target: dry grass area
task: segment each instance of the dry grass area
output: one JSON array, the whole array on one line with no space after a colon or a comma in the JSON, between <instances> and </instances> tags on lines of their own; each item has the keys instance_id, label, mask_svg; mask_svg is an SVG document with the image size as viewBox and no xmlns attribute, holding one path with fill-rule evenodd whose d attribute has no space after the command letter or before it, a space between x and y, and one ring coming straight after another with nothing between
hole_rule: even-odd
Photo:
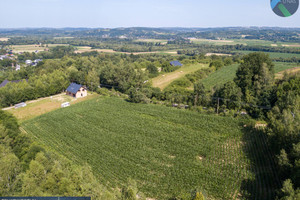
<instances>
[{"instance_id":1,"label":"dry grass area","mask_svg":"<svg viewBox=\"0 0 300 200\"><path fill-rule=\"evenodd\" d=\"M275 44L271 44L272 47L277 47L279 45Z\"/></svg>"},{"instance_id":2,"label":"dry grass area","mask_svg":"<svg viewBox=\"0 0 300 200\"><path fill-rule=\"evenodd\" d=\"M300 47L300 44L294 44L288 45L284 44L281 46L288 47Z\"/></svg>"},{"instance_id":3,"label":"dry grass area","mask_svg":"<svg viewBox=\"0 0 300 200\"><path fill-rule=\"evenodd\" d=\"M300 67L296 67L288 69L287 69L283 71L279 72L275 74L275 79L282 79L285 73L290 74L295 74L300 72Z\"/></svg>"},{"instance_id":4,"label":"dry grass area","mask_svg":"<svg viewBox=\"0 0 300 200\"><path fill-rule=\"evenodd\" d=\"M163 53L172 54L176 54L177 55L178 54L177 51L167 51Z\"/></svg>"},{"instance_id":5,"label":"dry grass area","mask_svg":"<svg viewBox=\"0 0 300 200\"><path fill-rule=\"evenodd\" d=\"M47 50L51 47L62 46L67 46L67 44L43 44L43 46L37 45L12 45L8 47L12 50L13 50L14 53L24 52L28 52L43 51Z\"/></svg>"},{"instance_id":6,"label":"dry grass area","mask_svg":"<svg viewBox=\"0 0 300 200\"><path fill-rule=\"evenodd\" d=\"M206 53L205 57L206 56L216 55L219 56L233 56L230 54L216 53Z\"/></svg>"},{"instance_id":7,"label":"dry grass area","mask_svg":"<svg viewBox=\"0 0 300 200\"><path fill-rule=\"evenodd\" d=\"M159 76L152 79L152 83L153 87L160 87L158 88L163 89L166 87L173 81L186 75L187 74L194 72L202 68L204 68L208 66L204 64L196 64L192 65L184 66L173 72L160 75Z\"/></svg>"},{"instance_id":8,"label":"dry grass area","mask_svg":"<svg viewBox=\"0 0 300 200\"><path fill-rule=\"evenodd\" d=\"M61 104L65 102L69 102L72 104L71 105L90 99L97 97L98 96L95 92L94 94L88 93L88 96L81 98L76 99L69 96L65 95L65 93L63 93L50 97L42 98L35 100L26 102L27 106L25 107L16 109L12 107L7 109L7 111L11 113L21 122L38 116L49 112L57 109L61 108Z\"/></svg>"},{"instance_id":9,"label":"dry grass area","mask_svg":"<svg viewBox=\"0 0 300 200\"><path fill-rule=\"evenodd\" d=\"M2 37L2 39L0 36L0 40L1 42L3 41L7 41L11 38Z\"/></svg>"},{"instance_id":10,"label":"dry grass area","mask_svg":"<svg viewBox=\"0 0 300 200\"><path fill-rule=\"evenodd\" d=\"M112 49L92 49L91 47L87 46L78 46L76 51L74 52L77 53L81 53L95 51L105 53L116 53L131 54L135 55L144 54L170 54L174 55L177 54L177 51L161 51L145 52L132 52L134 53L128 52L122 52L116 51Z\"/></svg>"},{"instance_id":11,"label":"dry grass area","mask_svg":"<svg viewBox=\"0 0 300 200\"><path fill-rule=\"evenodd\" d=\"M80 53L87 52L95 50L90 48L92 47L86 46L77 46L76 48L78 49L74 52L76 53Z\"/></svg>"},{"instance_id":12,"label":"dry grass area","mask_svg":"<svg viewBox=\"0 0 300 200\"><path fill-rule=\"evenodd\" d=\"M229 40L214 40L204 39L192 38L189 40L196 42L213 42L228 43L232 43L235 41Z\"/></svg>"},{"instance_id":13,"label":"dry grass area","mask_svg":"<svg viewBox=\"0 0 300 200\"><path fill-rule=\"evenodd\" d=\"M71 39L75 37L73 37L54 37L54 39Z\"/></svg>"},{"instance_id":14,"label":"dry grass area","mask_svg":"<svg viewBox=\"0 0 300 200\"><path fill-rule=\"evenodd\" d=\"M162 43L167 43L167 40L153 39L138 39L134 41L141 42L146 42L159 43L159 42Z\"/></svg>"}]
</instances>

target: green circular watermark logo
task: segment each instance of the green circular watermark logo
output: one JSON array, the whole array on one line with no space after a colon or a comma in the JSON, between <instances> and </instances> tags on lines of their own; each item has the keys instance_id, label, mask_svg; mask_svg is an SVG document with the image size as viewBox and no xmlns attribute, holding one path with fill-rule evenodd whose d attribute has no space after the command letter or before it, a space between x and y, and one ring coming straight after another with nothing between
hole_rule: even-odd
<instances>
[{"instance_id":1,"label":"green circular watermark logo","mask_svg":"<svg viewBox=\"0 0 300 200\"><path fill-rule=\"evenodd\" d=\"M299 0L271 0L271 7L274 13L278 15L279 16L284 17L288 17L293 15L297 10L299 6Z\"/></svg>"}]
</instances>

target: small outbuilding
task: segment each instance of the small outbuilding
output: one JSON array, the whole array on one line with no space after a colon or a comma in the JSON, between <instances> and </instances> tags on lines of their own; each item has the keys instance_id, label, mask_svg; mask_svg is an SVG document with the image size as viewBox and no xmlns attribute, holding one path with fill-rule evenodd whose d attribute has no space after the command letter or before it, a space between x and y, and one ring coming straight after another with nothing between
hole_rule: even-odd
<instances>
[{"instance_id":1,"label":"small outbuilding","mask_svg":"<svg viewBox=\"0 0 300 200\"><path fill-rule=\"evenodd\" d=\"M73 83L71 83L67 89L66 92L66 94L72 97L77 98L83 97L87 96L87 91L86 87L79 84Z\"/></svg>"},{"instance_id":2,"label":"small outbuilding","mask_svg":"<svg viewBox=\"0 0 300 200\"><path fill-rule=\"evenodd\" d=\"M171 60L170 65L176 67L180 67L183 65L177 60L173 61L172 62Z\"/></svg>"}]
</instances>

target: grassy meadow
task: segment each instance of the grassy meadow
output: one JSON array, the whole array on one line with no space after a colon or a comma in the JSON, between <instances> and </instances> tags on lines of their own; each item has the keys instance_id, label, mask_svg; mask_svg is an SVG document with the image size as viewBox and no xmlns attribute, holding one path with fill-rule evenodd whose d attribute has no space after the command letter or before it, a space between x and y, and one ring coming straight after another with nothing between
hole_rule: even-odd
<instances>
[{"instance_id":1,"label":"grassy meadow","mask_svg":"<svg viewBox=\"0 0 300 200\"><path fill-rule=\"evenodd\" d=\"M163 89L169 85L173 81L183 77L187 74L192 73L202 68L208 67L208 65L199 63L199 64L184 65L184 66L174 71L175 72L160 74L159 76L152 79L152 83L153 87L158 87L161 89Z\"/></svg>"},{"instance_id":2,"label":"grassy meadow","mask_svg":"<svg viewBox=\"0 0 300 200\"><path fill-rule=\"evenodd\" d=\"M63 46L67 46L68 44L44 44L43 46L37 45L11 45L7 47L12 50L13 50L14 53L25 52L29 52L42 51L46 51L44 50L51 48L49 47ZM48 45L48 47L46 46Z\"/></svg>"},{"instance_id":3,"label":"grassy meadow","mask_svg":"<svg viewBox=\"0 0 300 200\"><path fill-rule=\"evenodd\" d=\"M147 197L158 199L166 199L183 192L189 192L193 189L200 187L208 199L274 199L273 189L279 187L273 166L273 162L270 158L271 152L266 148L264 135L260 132L243 126L244 122L236 119L221 117L213 115L205 115L190 111L149 104L138 104L130 103L118 98L106 97L99 97L65 108L59 109L23 122L20 127L39 142L64 155L76 163L88 163L92 168L95 174L102 183L110 187L119 188L127 183L129 178L136 180L138 187Z\"/></svg>"}]
</instances>

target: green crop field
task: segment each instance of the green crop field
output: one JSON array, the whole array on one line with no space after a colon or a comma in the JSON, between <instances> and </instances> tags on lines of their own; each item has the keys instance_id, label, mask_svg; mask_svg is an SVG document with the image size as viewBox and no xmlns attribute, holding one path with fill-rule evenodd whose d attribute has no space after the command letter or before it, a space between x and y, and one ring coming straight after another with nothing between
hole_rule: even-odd
<instances>
[{"instance_id":1,"label":"green crop field","mask_svg":"<svg viewBox=\"0 0 300 200\"><path fill-rule=\"evenodd\" d=\"M221 85L229 81L233 80L236 74L236 70L237 70L239 65L237 64L236 64L229 66L225 66L220 69L221 70L216 71L208 76L208 77L202 80L202 82L207 89L211 88L217 85ZM289 69L296 67L299 67L299 65L292 63L274 62L274 72L276 73Z\"/></svg>"},{"instance_id":2,"label":"green crop field","mask_svg":"<svg viewBox=\"0 0 300 200\"><path fill-rule=\"evenodd\" d=\"M188 192L196 188L201 188L209 199L274 199L274 188L279 187L273 167L273 161L269 159L271 154L266 147L264 134L258 131L251 130L249 126L244 127L242 121L232 118L228 118L211 115L205 115L190 111L149 104L134 104L121 99L108 97L100 97L65 108L57 110L24 122L21 125L24 130L46 146L59 152L77 163L88 163L101 182L110 187L120 187L127 184L129 177L137 182L139 189L149 197L159 199L167 199L181 192Z\"/></svg>"},{"instance_id":3,"label":"green crop field","mask_svg":"<svg viewBox=\"0 0 300 200\"><path fill-rule=\"evenodd\" d=\"M291 58L293 57L300 58L300 54L290 53L285 53L269 52L262 52L268 54L269 54L270 58ZM244 54L248 54L250 53L257 52L259 51L234 51L236 52Z\"/></svg>"},{"instance_id":4,"label":"green crop field","mask_svg":"<svg viewBox=\"0 0 300 200\"><path fill-rule=\"evenodd\" d=\"M195 38L191 38L192 43L201 44L222 45L233 45L240 44L252 46L264 46L279 47L283 46L285 47L298 48L300 44L296 43L284 42L279 42L275 43L272 41L263 40L247 39L234 39L216 40L207 39Z\"/></svg>"},{"instance_id":5,"label":"green crop field","mask_svg":"<svg viewBox=\"0 0 300 200\"><path fill-rule=\"evenodd\" d=\"M221 85L229 81L233 80L236 74L239 64L233 64L235 65L225 66L218 70L212 73L206 78L202 80L202 82L207 89L219 84L220 85Z\"/></svg>"}]
</instances>

